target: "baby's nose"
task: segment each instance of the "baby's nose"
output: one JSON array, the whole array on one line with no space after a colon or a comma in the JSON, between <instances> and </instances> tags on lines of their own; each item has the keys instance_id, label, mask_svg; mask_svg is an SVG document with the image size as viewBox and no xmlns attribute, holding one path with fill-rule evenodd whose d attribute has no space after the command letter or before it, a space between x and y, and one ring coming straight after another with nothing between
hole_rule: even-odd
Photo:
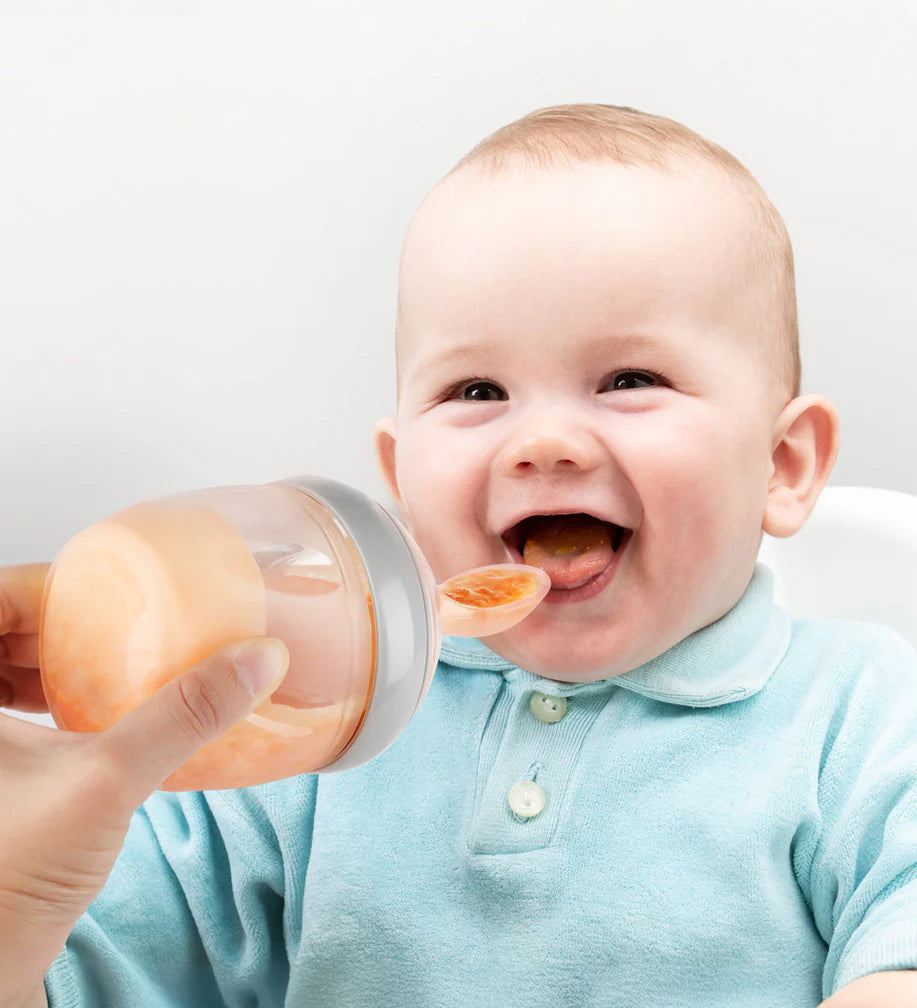
<instances>
[{"instance_id":1,"label":"baby's nose","mask_svg":"<svg viewBox=\"0 0 917 1008\"><path fill-rule=\"evenodd\" d=\"M500 460L506 475L524 475L529 472L553 473L564 469L590 471L600 464L601 448L595 437L583 428L553 429L547 425L537 430L520 431L517 436L510 438L504 446Z\"/></svg>"}]
</instances>

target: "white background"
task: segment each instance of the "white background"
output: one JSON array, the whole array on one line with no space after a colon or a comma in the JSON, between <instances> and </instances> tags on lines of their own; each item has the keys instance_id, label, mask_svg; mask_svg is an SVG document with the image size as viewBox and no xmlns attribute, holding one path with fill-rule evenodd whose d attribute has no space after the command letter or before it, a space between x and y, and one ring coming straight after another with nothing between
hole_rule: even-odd
<instances>
[{"instance_id":1,"label":"white background","mask_svg":"<svg viewBox=\"0 0 917 1008\"><path fill-rule=\"evenodd\" d=\"M370 2L52 2L0 0L0 564L47 560L79 529L136 501L196 487L265 482L305 471L344 480L388 503L370 450L372 422L394 410L393 328L398 254L406 222L428 189L483 135L536 107L575 100L625 104L680 120L736 153L760 180L788 222L797 259L805 391L825 393L841 411L842 449L831 483L880 486L917 493L917 284L915 168L917 9L912 0L746 3L729 0L546 3L463 0L450 6L417 0Z\"/></svg>"}]
</instances>

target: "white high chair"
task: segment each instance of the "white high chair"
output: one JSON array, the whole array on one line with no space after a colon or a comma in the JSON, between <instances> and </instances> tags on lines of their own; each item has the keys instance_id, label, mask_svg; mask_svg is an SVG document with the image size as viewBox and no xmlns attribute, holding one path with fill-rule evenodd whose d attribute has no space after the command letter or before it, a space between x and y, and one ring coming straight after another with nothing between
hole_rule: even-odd
<instances>
[{"instance_id":1,"label":"white high chair","mask_svg":"<svg viewBox=\"0 0 917 1008\"><path fill-rule=\"evenodd\" d=\"M869 486L825 486L806 524L796 535L782 540L765 534L757 558L773 571L775 578L775 601L792 616L803 618L834 618L890 625L917 648L917 495Z\"/></svg>"}]
</instances>

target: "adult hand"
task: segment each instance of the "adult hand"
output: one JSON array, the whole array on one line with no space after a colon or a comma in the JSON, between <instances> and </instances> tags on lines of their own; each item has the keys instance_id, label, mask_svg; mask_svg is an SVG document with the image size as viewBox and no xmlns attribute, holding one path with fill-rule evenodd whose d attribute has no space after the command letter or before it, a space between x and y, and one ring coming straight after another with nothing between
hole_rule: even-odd
<instances>
[{"instance_id":1,"label":"adult hand","mask_svg":"<svg viewBox=\"0 0 917 1008\"><path fill-rule=\"evenodd\" d=\"M109 729L95 733L71 733L0 714L0 928L0 1007L34 1004L44 976L76 922L103 887L123 844L133 812L165 779L200 748L246 715L279 685L290 661L286 645L274 638L246 638L221 649L173 679ZM0 705L31 711L46 710L38 665L38 633L42 588L50 564L31 564L0 568Z\"/></svg>"}]
</instances>

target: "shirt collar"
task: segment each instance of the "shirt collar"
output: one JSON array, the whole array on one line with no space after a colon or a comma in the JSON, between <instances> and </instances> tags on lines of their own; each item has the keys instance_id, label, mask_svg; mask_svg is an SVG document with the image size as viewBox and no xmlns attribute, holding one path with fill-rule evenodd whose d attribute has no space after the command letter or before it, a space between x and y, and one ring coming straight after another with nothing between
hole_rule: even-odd
<instances>
[{"instance_id":1,"label":"shirt collar","mask_svg":"<svg viewBox=\"0 0 917 1008\"><path fill-rule=\"evenodd\" d=\"M454 667L499 672L506 678L535 686L541 691L566 696L583 692L595 692L615 685L655 700L688 707L713 707L745 699L761 690L781 661L789 645L792 622L788 613L774 603L774 576L770 569L759 562L743 595L731 610L711 624L695 632L643 665L625 674L589 683L565 683L537 676L514 665L492 651L478 639L447 636L443 638L439 660Z\"/></svg>"}]
</instances>

